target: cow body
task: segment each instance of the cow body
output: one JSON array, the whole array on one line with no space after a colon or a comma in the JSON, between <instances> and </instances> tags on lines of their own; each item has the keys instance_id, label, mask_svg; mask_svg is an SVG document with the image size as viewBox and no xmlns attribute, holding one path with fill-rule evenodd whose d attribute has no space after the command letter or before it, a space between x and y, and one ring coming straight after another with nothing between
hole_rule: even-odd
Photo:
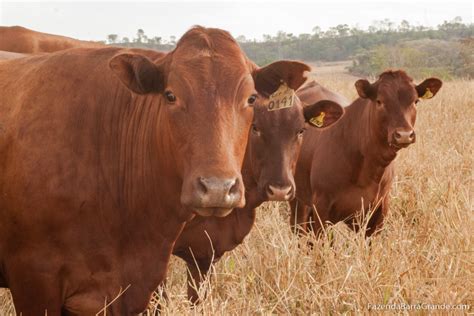
<instances>
[{"instance_id":1,"label":"cow body","mask_svg":"<svg viewBox=\"0 0 474 316\"><path fill-rule=\"evenodd\" d=\"M14 26L10 27L0 27L0 50L21 53L44 53L60 51L71 48L86 47L103 47L104 44L97 42L76 40L72 38L56 35L38 32L19 26Z\"/></svg>"},{"instance_id":2,"label":"cow body","mask_svg":"<svg viewBox=\"0 0 474 316\"><path fill-rule=\"evenodd\" d=\"M171 251L172 241L179 232L186 219L186 215L166 216L166 211L172 213L178 212L179 198L172 192L179 192L180 184L172 174L166 175L162 170L173 169L172 162L162 158L169 155L162 146L146 161L143 156L151 142L166 142L170 135L150 133L146 130L157 123L160 108L142 96L133 96L123 88L108 69L108 60L117 53L116 48L98 51L80 50L65 54L24 58L0 64L2 76L0 86L3 96L0 108L2 134L0 139L1 173L0 225L1 229L0 259L3 268L2 272L11 290L17 310L25 315L42 314L47 309L49 314L59 314L63 308L71 312L92 314L104 307L104 299L111 300L123 289L131 285L120 302L111 309L117 313L137 313L146 308L149 296L158 282L164 277L167 263L166 254ZM145 171L167 179L168 185L161 188L143 173ZM166 223L158 235L149 233L151 223ZM147 277L134 275L130 272L138 269L150 272ZM119 136L126 125L135 127L128 135ZM14 90L20 77L25 91ZM157 255L153 257L146 254L145 248L152 248ZM93 56L94 62L88 67L84 61ZM52 80L46 85L38 77ZM138 119L143 120L141 125L131 124ZM70 66L62 68L58 64Z\"/></svg>"},{"instance_id":3,"label":"cow body","mask_svg":"<svg viewBox=\"0 0 474 316\"><path fill-rule=\"evenodd\" d=\"M17 313L24 315L94 314L102 310L115 315L137 314L146 308L151 294L163 280L173 245L184 224L196 214L223 216L232 208L244 205L243 186L240 173L253 112L250 106L254 93L272 93L280 81L299 86L304 80L303 73L307 65L285 61L260 70L247 59L229 33L220 30L195 27L184 35L173 52L166 54L140 53L114 48L89 49L81 48L37 56L0 61L0 223L0 285L10 287Z\"/></svg>"},{"instance_id":4,"label":"cow body","mask_svg":"<svg viewBox=\"0 0 474 316\"><path fill-rule=\"evenodd\" d=\"M297 190L297 198L291 202L291 214L290 223L295 232L304 233L312 230L318 235L321 231L322 225L343 221L356 230L360 228L356 219L357 214L372 212L371 217L367 224L367 235L371 235L381 226L389 208L389 193L394 173L394 163L398 150L414 142L414 125L416 114L415 102L424 95L427 86L435 95L442 83L437 79L429 79L417 87L403 71L393 72L389 71L382 74L377 82L371 85L366 81L361 80L356 83L360 97L345 109L345 116L332 128L324 131L310 130L304 139L296 170L295 178ZM398 135L411 134L412 136L405 141L398 140ZM361 88L362 83L367 91Z\"/></svg>"},{"instance_id":5,"label":"cow body","mask_svg":"<svg viewBox=\"0 0 474 316\"><path fill-rule=\"evenodd\" d=\"M295 188L293 177L296 162L301 144L304 126L303 104L307 104L306 111L311 107L316 109L315 117L323 110L322 104L326 101L318 102L327 98L343 99L333 92L320 94L322 90L320 84L309 84L302 87L296 94L300 99L300 92L304 90L303 98L293 108L269 111L265 108L255 109L254 120L254 125L250 133L243 166L242 174L246 189L246 204L244 208L235 209L227 216L223 218L214 218L197 216L190 222L186 224L173 249L173 254L185 260L189 271L188 278L188 297L192 302L196 302L198 298L197 289L212 264L216 262L226 253L241 244L252 228L256 217L256 208L266 201L273 200L285 201L294 198ZM335 103L331 103L332 109L326 108L325 113L335 112L331 121L325 127L336 121L343 113L342 108ZM316 91L310 91L314 86Z\"/></svg>"}]
</instances>

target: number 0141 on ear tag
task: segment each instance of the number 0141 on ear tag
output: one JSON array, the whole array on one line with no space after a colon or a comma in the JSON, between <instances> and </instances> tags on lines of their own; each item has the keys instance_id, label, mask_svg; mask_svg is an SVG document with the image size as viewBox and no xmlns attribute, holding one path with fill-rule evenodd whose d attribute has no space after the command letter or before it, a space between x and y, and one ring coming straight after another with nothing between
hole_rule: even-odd
<instances>
[{"instance_id":1,"label":"number 0141 on ear tag","mask_svg":"<svg viewBox=\"0 0 474 316\"><path fill-rule=\"evenodd\" d=\"M269 100L268 107L268 111L272 111L291 107L293 106L295 94L293 89L289 88L286 84L287 83L282 83L284 84L281 84L277 91L270 95Z\"/></svg>"}]
</instances>

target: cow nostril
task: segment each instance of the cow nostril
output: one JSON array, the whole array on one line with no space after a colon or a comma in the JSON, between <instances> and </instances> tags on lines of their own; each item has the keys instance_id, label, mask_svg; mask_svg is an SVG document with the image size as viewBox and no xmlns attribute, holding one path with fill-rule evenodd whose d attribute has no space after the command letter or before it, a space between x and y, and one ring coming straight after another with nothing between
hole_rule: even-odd
<instances>
[{"instance_id":1,"label":"cow nostril","mask_svg":"<svg viewBox=\"0 0 474 316\"><path fill-rule=\"evenodd\" d=\"M267 192L268 196L273 196L274 194L273 189L272 191L271 185L268 185L267 188Z\"/></svg>"},{"instance_id":2,"label":"cow nostril","mask_svg":"<svg viewBox=\"0 0 474 316\"><path fill-rule=\"evenodd\" d=\"M239 181L236 177L230 184L230 188L228 194L232 195L233 194L238 194L239 192Z\"/></svg>"},{"instance_id":3,"label":"cow nostril","mask_svg":"<svg viewBox=\"0 0 474 316\"><path fill-rule=\"evenodd\" d=\"M198 191L200 191L204 194L206 194L208 192L208 188L206 184L206 179L202 177L199 177L198 180Z\"/></svg>"},{"instance_id":4,"label":"cow nostril","mask_svg":"<svg viewBox=\"0 0 474 316\"><path fill-rule=\"evenodd\" d=\"M394 132L394 136L396 139L400 139L401 138L401 134L397 131Z\"/></svg>"},{"instance_id":5,"label":"cow nostril","mask_svg":"<svg viewBox=\"0 0 474 316\"><path fill-rule=\"evenodd\" d=\"M415 132L416 131L412 130L409 135L409 138L412 139L415 137Z\"/></svg>"}]
</instances>

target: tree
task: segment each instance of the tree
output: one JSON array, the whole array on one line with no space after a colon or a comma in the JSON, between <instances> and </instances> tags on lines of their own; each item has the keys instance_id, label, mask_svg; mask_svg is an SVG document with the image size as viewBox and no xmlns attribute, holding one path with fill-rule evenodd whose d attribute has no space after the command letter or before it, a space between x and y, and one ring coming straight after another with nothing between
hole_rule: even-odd
<instances>
[{"instance_id":1,"label":"tree","mask_svg":"<svg viewBox=\"0 0 474 316\"><path fill-rule=\"evenodd\" d=\"M117 34L109 34L107 37L107 41L109 44L113 44L116 43L118 36Z\"/></svg>"},{"instance_id":2,"label":"tree","mask_svg":"<svg viewBox=\"0 0 474 316\"><path fill-rule=\"evenodd\" d=\"M410 25L408 21L406 20L402 20L400 23L399 28L398 26L398 31L401 32L406 32L410 31L411 26Z\"/></svg>"},{"instance_id":3,"label":"tree","mask_svg":"<svg viewBox=\"0 0 474 316\"><path fill-rule=\"evenodd\" d=\"M348 36L350 30L348 25L346 24L340 24L335 27L335 28L338 37L343 37Z\"/></svg>"},{"instance_id":4,"label":"tree","mask_svg":"<svg viewBox=\"0 0 474 316\"><path fill-rule=\"evenodd\" d=\"M146 38L145 33L143 29L138 29L137 32L137 39L136 37L135 42L139 43L143 43L145 39Z\"/></svg>"},{"instance_id":5,"label":"tree","mask_svg":"<svg viewBox=\"0 0 474 316\"><path fill-rule=\"evenodd\" d=\"M319 26L315 26L314 28L313 26L312 33L313 31L313 35L315 38L319 38L321 35L322 31L320 27Z\"/></svg>"},{"instance_id":6,"label":"tree","mask_svg":"<svg viewBox=\"0 0 474 316\"><path fill-rule=\"evenodd\" d=\"M176 36L172 35L171 37L170 35L170 44L172 45L176 45Z\"/></svg>"},{"instance_id":7,"label":"tree","mask_svg":"<svg viewBox=\"0 0 474 316\"><path fill-rule=\"evenodd\" d=\"M152 44L153 45L161 45L162 43L162 37L155 37L157 36L154 37L149 40L148 39L148 43Z\"/></svg>"},{"instance_id":8,"label":"tree","mask_svg":"<svg viewBox=\"0 0 474 316\"><path fill-rule=\"evenodd\" d=\"M243 35L239 35L238 37L237 35L236 41L242 43L246 42L247 40L245 36Z\"/></svg>"},{"instance_id":9,"label":"tree","mask_svg":"<svg viewBox=\"0 0 474 316\"><path fill-rule=\"evenodd\" d=\"M268 34L263 34L263 36L264 42L268 42L272 41L272 36Z\"/></svg>"}]
</instances>

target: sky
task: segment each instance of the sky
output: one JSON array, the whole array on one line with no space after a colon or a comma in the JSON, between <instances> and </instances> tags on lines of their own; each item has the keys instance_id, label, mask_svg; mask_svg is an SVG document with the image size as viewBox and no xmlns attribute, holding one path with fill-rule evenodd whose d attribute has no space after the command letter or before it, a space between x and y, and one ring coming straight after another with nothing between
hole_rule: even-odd
<instances>
[{"instance_id":1,"label":"sky","mask_svg":"<svg viewBox=\"0 0 474 316\"><path fill-rule=\"evenodd\" d=\"M263 0L206 2L202 1L175 1L171 2L153 1L53 1L12 1L0 0L0 25L6 26L19 25L39 31L67 36L84 40L105 40L108 34L117 34L121 37L133 38L140 27L148 37L159 36L166 39L173 35L178 39L188 29L194 25L223 28L236 37L242 35L249 39L261 40L264 33L274 35L280 30L293 34L310 33L316 25L325 30L340 23L365 29L376 20L389 19L397 24L404 19L415 25L436 26L446 20L450 20L459 15L464 22L473 23L473 1L457 0L451 1L417 0L384 1L380 0L332 1L267 1Z\"/></svg>"}]
</instances>

